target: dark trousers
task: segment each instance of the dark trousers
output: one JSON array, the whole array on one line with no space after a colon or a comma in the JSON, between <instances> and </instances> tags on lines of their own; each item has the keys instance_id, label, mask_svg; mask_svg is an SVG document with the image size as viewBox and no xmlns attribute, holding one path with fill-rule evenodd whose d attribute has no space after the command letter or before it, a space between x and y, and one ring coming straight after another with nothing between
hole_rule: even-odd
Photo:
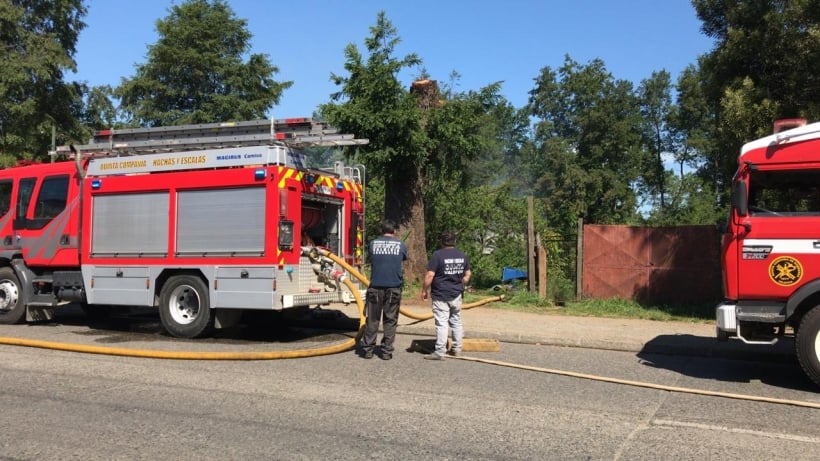
<instances>
[{"instance_id":1,"label":"dark trousers","mask_svg":"<svg viewBox=\"0 0 820 461\"><path fill-rule=\"evenodd\" d=\"M383 354L391 355L393 352L402 291L401 287L391 288L367 288L365 308L366 322L361 342L363 352L372 352L375 346L380 322L383 322L383 335L381 343L381 349Z\"/></svg>"}]
</instances>

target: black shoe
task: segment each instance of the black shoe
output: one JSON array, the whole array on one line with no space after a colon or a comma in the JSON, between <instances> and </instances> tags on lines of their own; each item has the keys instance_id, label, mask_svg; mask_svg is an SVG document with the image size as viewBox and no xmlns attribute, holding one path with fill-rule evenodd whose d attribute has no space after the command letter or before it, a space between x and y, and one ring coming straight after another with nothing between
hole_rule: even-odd
<instances>
[{"instance_id":1,"label":"black shoe","mask_svg":"<svg viewBox=\"0 0 820 461\"><path fill-rule=\"evenodd\" d=\"M392 354L382 354L381 357L382 360L391 360L392 358Z\"/></svg>"},{"instance_id":2,"label":"black shoe","mask_svg":"<svg viewBox=\"0 0 820 461\"><path fill-rule=\"evenodd\" d=\"M372 359L374 355L372 351L367 351L362 353L362 357L365 359Z\"/></svg>"},{"instance_id":3,"label":"black shoe","mask_svg":"<svg viewBox=\"0 0 820 461\"><path fill-rule=\"evenodd\" d=\"M425 354L424 359L429 360L443 360L444 358L443 356L436 353L432 353L427 355L426 356Z\"/></svg>"}]
</instances>

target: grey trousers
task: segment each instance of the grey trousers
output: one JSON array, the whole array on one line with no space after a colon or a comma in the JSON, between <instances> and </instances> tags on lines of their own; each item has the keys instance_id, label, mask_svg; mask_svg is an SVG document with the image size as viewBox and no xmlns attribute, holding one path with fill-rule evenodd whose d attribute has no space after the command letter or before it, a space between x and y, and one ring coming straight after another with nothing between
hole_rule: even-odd
<instances>
[{"instance_id":1,"label":"grey trousers","mask_svg":"<svg viewBox=\"0 0 820 461\"><path fill-rule=\"evenodd\" d=\"M447 340L449 335L448 328L452 331L452 351L457 352L461 352L463 337L463 327L461 317L462 296L461 295L450 301L432 300L432 309L435 322L436 338L435 353L443 356L446 352Z\"/></svg>"}]
</instances>

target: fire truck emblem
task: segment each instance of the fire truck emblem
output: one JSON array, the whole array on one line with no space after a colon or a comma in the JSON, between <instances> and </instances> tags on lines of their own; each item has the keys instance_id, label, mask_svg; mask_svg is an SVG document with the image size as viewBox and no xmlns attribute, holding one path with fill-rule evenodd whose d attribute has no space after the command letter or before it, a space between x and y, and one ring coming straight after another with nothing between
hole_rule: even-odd
<instances>
[{"instance_id":1,"label":"fire truck emblem","mask_svg":"<svg viewBox=\"0 0 820 461\"><path fill-rule=\"evenodd\" d=\"M790 286L799 282L803 275L803 269L801 263L797 260L789 256L781 256L772 261L769 267L769 276L774 283L781 286Z\"/></svg>"}]
</instances>

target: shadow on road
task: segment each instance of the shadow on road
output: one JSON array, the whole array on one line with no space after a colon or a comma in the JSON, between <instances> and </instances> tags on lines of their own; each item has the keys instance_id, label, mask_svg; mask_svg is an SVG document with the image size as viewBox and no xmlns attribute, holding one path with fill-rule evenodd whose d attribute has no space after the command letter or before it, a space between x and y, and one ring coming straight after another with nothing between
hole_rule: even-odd
<instances>
[{"instance_id":1,"label":"shadow on road","mask_svg":"<svg viewBox=\"0 0 820 461\"><path fill-rule=\"evenodd\" d=\"M774 345L750 345L737 340L726 342L718 342L715 338L689 335L660 335L648 342L637 355L644 365L673 371L689 377L729 382L751 382L758 381L769 385L801 391L817 392L817 388L804 374L794 355L794 343L791 337L783 338Z\"/></svg>"}]
</instances>

